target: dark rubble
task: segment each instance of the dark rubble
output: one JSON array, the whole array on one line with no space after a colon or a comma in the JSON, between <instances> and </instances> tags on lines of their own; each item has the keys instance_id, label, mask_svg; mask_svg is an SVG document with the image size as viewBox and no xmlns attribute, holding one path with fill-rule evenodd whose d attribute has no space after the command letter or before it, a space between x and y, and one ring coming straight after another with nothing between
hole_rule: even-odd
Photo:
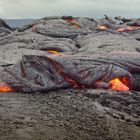
<instances>
[{"instance_id":1,"label":"dark rubble","mask_svg":"<svg viewBox=\"0 0 140 140\"><path fill-rule=\"evenodd\" d=\"M31 24L12 30L3 20L0 25L1 32L0 41L0 80L5 83L13 89L12 93L2 94L1 105L8 109L9 114L6 113L3 107L1 111L1 127L3 128L5 120L7 122L5 129L3 129L2 139L8 139L12 138L17 139L56 139L56 137L59 139L94 139L98 140L107 139L112 139L116 140L123 139L132 139L137 140L140 135L140 120L139 116L140 102L140 83L140 46L139 48L140 41L140 19L126 19L121 17L111 18L105 15L105 18L99 19L80 17L46 17L35 21ZM127 77L129 82L130 91L113 91L105 87L100 86L100 88L106 88L108 89L96 89L95 83L103 78L102 82L108 83L112 79L116 77ZM71 89L76 86L79 89ZM5 136L6 132L10 135ZM12 113L15 109L15 115ZM36 114L34 110L38 110ZM48 119L44 119L45 115ZM99 28L102 26L106 28ZM53 130L55 127L55 133ZM18 91L22 93L17 93Z\"/></svg>"}]
</instances>

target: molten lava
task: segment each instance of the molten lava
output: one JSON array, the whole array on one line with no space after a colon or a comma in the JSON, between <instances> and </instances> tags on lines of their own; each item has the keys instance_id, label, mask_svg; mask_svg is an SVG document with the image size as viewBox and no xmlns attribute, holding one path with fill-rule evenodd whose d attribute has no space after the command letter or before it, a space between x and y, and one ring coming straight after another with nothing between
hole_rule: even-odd
<instances>
[{"instance_id":1,"label":"molten lava","mask_svg":"<svg viewBox=\"0 0 140 140\"><path fill-rule=\"evenodd\" d=\"M105 31L109 29L110 28L106 28L108 27L101 25L103 26L99 26L96 28L102 31Z\"/></svg>"},{"instance_id":2,"label":"molten lava","mask_svg":"<svg viewBox=\"0 0 140 140\"><path fill-rule=\"evenodd\" d=\"M53 54L58 54L60 53L54 50L47 50L48 53Z\"/></svg>"},{"instance_id":3,"label":"molten lava","mask_svg":"<svg viewBox=\"0 0 140 140\"><path fill-rule=\"evenodd\" d=\"M70 17L71 18L67 17L62 18L71 24L71 25L78 29L82 27L77 23L76 22L75 20Z\"/></svg>"},{"instance_id":4,"label":"molten lava","mask_svg":"<svg viewBox=\"0 0 140 140\"><path fill-rule=\"evenodd\" d=\"M63 68L61 66L58 62L51 60L53 59L48 59L53 65L55 68L57 72L58 73L64 77L64 80L68 82L73 88L78 88L79 86L76 80L74 80L72 76L64 72Z\"/></svg>"},{"instance_id":5,"label":"molten lava","mask_svg":"<svg viewBox=\"0 0 140 140\"><path fill-rule=\"evenodd\" d=\"M5 83L4 82L0 82L0 92L9 92L13 91L13 89Z\"/></svg>"},{"instance_id":6,"label":"molten lava","mask_svg":"<svg viewBox=\"0 0 140 140\"><path fill-rule=\"evenodd\" d=\"M129 88L124 82L126 82L126 80L123 82L118 78L115 78L113 79L109 82L111 90L112 89L113 90L124 91L128 91L129 89Z\"/></svg>"},{"instance_id":7,"label":"molten lava","mask_svg":"<svg viewBox=\"0 0 140 140\"><path fill-rule=\"evenodd\" d=\"M140 26L129 26L125 28L119 28L115 31L118 32L125 32L135 30L140 29Z\"/></svg>"}]
</instances>

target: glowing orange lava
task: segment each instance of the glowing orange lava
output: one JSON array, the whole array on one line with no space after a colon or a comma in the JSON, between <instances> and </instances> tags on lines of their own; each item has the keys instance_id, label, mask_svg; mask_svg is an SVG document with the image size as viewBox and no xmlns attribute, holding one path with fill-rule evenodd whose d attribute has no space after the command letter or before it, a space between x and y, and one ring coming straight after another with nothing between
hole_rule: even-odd
<instances>
[{"instance_id":1,"label":"glowing orange lava","mask_svg":"<svg viewBox=\"0 0 140 140\"><path fill-rule=\"evenodd\" d=\"M122 82L119 78L116 78L112 79L109 83L112 90L124 91L128 91L129 89L129 87Z\"/></svg>"},{"instance_id":2,"label":"glowing orange lava","mask_svg":"<svg viewBox=\"0 0 140 140\"><path fill-rule=\"evenodd\" d=\"M0 82L0 92L9 92L13 91L13 89L5 83L4 82Z\"/></svg>"},{"instance_id":3,"label":"glowing orange lava","mask_svg":"<svg viewBox=\"0 0 140 140\"><path fill-rule=\"evenodd\" d=\"M55 54L59 54L59 52L52 50L47 50L48 53Z\"/></svg>"},{"instance_id":4,"label":"glowing orange lava","mask_svg":"<svg viewBox=\"0 0 140 140\"><path fill-rule=\"evenodd\" d=\"M108 30L109 29L105 26L98 26L97 29L104 31Z\"/></svg>"},{"instance_id":5,"label":"glowing orange lava","mask_svg":"<svg viewBox=\"0 0 140 140\"><path fill-rule=\"evenodd\" d=\"M123 32L135 30L140 29L140 26L129 26L125 28L119 28L115 31L118 32Z\"/></svg>"},{"instance_id":6,"label":"glowing orange lava","mask_svg":"<svg viewBox=\"0 0 140 140\"><path fill-rule=\"evenodd\" d=\"M65 20L71 24L73 26L78 29L82 27L77 23L76 22L74 19L64 18L64 20Z\"/></svg>"},{"instance_id":7,"label":"glowing orange lava","mask_svg":"<svg viewBox=\"0 0 140 140\"><path fill-rule=\"evenodd\" d=\"M73 20L72 22L71 20L71 23L74 27L78 29L82 27Z\"/></svg>"}]
</instances>

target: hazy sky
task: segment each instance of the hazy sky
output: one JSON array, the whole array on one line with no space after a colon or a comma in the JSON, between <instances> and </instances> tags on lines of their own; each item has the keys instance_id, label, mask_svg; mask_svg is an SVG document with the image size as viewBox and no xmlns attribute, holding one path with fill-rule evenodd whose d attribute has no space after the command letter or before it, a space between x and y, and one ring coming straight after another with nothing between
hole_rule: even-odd
<instances>
[{"instance_id":1,"label":"hazy sky","mask_svg":"<svg viewBox=\"0 0 140 140\"><path fill-rule=\"evenodd\" d=\"M0 0L0 18L40 18L46 16L51 16L55 15L59 16L66 15L79 16L98 17L102 17L105 15L103 14L108 14L110 16L119 16L119 15L127 17L140 17L140 0Z\"/></svg>"}]
</instances>

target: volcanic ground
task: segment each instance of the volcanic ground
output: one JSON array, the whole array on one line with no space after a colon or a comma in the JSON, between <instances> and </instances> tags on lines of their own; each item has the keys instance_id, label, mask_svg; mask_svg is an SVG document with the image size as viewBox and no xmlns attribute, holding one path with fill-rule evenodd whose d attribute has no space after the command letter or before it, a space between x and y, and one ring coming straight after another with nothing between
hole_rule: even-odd
<instances>
[{"instance_id":1,"label":"volcanic ground","mask_svg":"<svg viewBox=\"0 0 140 140\"><path fill-rule=\"evenodd\" d=\"M57 140L138 140L140 136L140 60L140 19L128 19L120 17L112 18L105 15L105 18L99 19L80 17L47 17L37 20L32 23L19 28L13 29L6 24L3 20L0 20L0 94L0 139L3 140ZM109 85L114 78L118 78L122 83L124 87L120 88Z\"/></svg>"}]
</instances>

